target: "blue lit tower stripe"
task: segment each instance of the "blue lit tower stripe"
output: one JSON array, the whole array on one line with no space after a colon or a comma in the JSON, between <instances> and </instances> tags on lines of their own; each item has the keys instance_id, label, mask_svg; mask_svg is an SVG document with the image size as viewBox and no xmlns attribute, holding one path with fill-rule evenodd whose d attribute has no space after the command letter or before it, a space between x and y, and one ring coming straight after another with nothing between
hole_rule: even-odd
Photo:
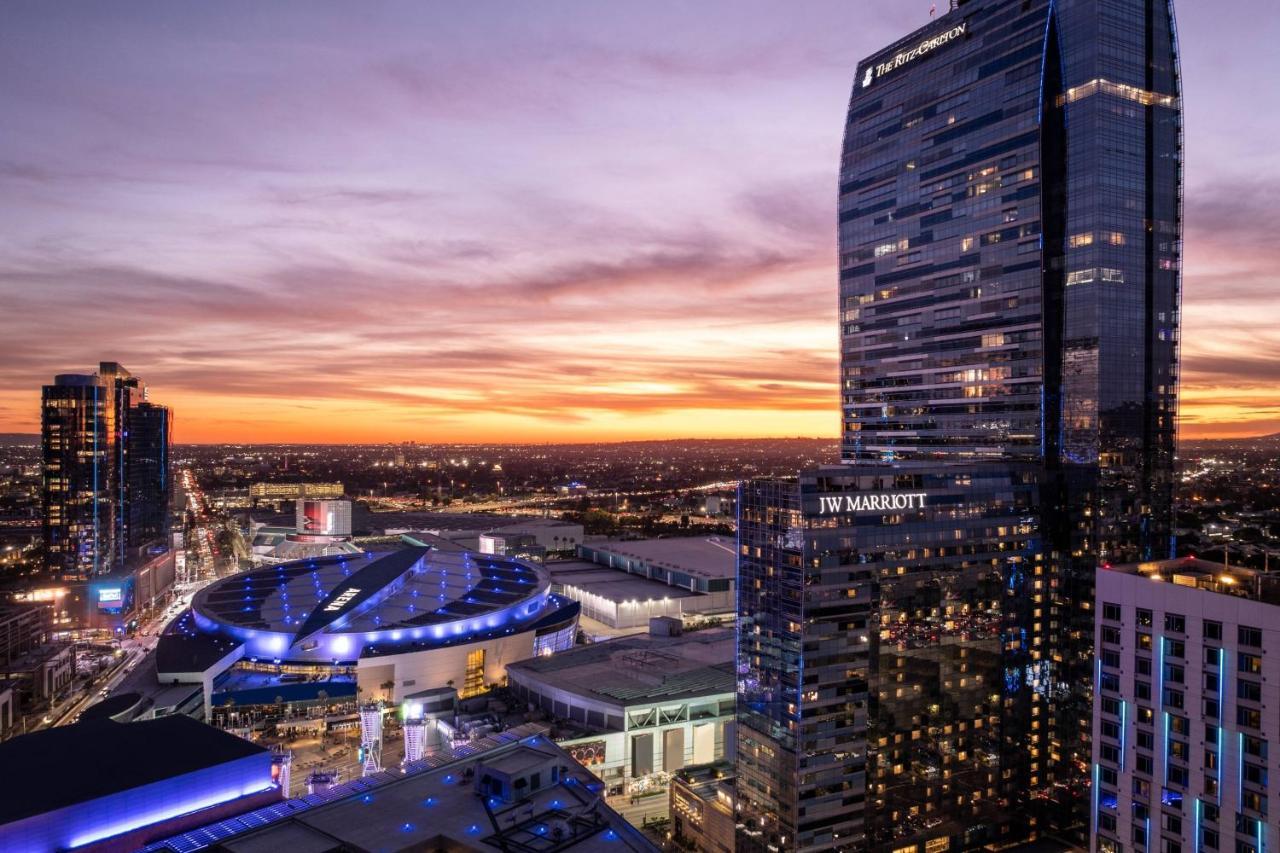
<instances>
[{"instance_id":1,"label":"blue lit tower stripe","mask_svg":"<svg viewBox=\"0 0 1280 853\"><path fill-rule=\"evenodd\" d=\"M1238 736L1237 762L1238 760L1238 792L1237 811L1239 812L1243 807L1243 794L1244 762L1243 758L1244 752L1244 733L1239 731Z\"/></svg>"},{"instance_id":2,"label":"blue lit tower stripe","mask_svg":"<svg viewBox=\"0 0 1280 853\"><path fill-rule=\"evenodd\" d=\"M1096 839L1099 827L1100 785L1100 765L1094 762L1092 773L1093 808L1092 821L1093 834Z\"/></svg>"},{"instance_id":3,"label":"blue lit tower stripe","mask_svg":"<svg viewBox=\"0 0 1280 853\"><path fill-rule=\"evenodd\" d=\"M1121 770L1125 770L1126 760L1127 728L1127 701L1122 700L1120 703L1121 721L1120 728L1120 741L1119 764Z\"/></svg>"},{"instance_id":4,"label":"blue lit tower stripe","mask_svg":"<svg viewBox=\"0 0 1280 853\"><path fill-rule=\"evenodd\" d=\"M1160 749L1164 770L1164 781L1167 786L1168 779L1168 713L1163 711L1164 705L1163 688L1164 674L1165 639L1162 635L1157 638L1158 646L1158 657L1156 701L1164 716L1163 734Z\"/></svg>"},{"instance_id":5,"label":"blue lit tower stripe","mask_svg":"<svg viewBox=\"0 0 1280 853\"><path fill-rule=\"evenodd\" d=\"M1218 653L1219 683L1218 729L1217 736L1218 759L1217 766L1217 792L1218 804L1222 805L1223 795L1222 789L1223 783L1223 764L1225 759L1224 750L1224 732L1226 719L1225 708L1225 684L1227 676L1225 665L1225 648L1219 648Z\"/></svg>"},{"instance_id":6,"label":"blue lit tower stripe","mask_svg":"<svg viewBox=\"0 0 1280 853\"><path fill-rule=\"evenodd\" d=\"M1164 770L1163 774L1164 784L1167 786L1169 779L1169 758L1170 760L1169 747L1170 715L1166 710L1163 714L1163 739L1162 752L1164 764Z\"/></svg>"},{"instance_id":7,"label":"blue lit tower stripe","mask_svg":"<svg viewBox=\"0 0 1280 853\"><path fill-rule=\"evenodd\" d=\"M1194 805L1194 839L1193 850L1197 853L1201 849L1202 819L1201 813L1202 809L1201 798L1196 798Z\"/></svg>"}]
</instances>

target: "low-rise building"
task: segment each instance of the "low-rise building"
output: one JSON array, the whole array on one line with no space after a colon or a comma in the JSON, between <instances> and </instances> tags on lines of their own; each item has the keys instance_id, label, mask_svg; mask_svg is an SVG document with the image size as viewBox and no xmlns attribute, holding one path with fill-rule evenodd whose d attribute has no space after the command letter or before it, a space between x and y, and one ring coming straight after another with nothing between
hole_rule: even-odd
<instances>
[{"instance_id":1,"label":"low-rise building","mask_svg":"<svg viewBox=\"0 0 1280 853\"><path fill-rule=\"evenodd\" d=\"M734 612L736 607L736 588L737 566L735 543L727 537L712 536L708 537L682 537L585 543L577 549L581 559L707 596L704 612Z\"/></svg>"},{"instance_id":2,"label":"low-rise building","mask_svg":"<svg viewBox=\"0 0 1280 853\"><path fill-rule=\"evenodd\" d=\"M721 767L707 766L680 772L671 780L670 799L672 841L680 848L701 853L734 853L736 829L733 780Z\"/></svg>"},{"instance_id":3,"label":"low-rise building","mask_svg":"<svg viewBox=\"0 0 1280 853\"><path fill-rule=\"evenodd\" d=\"M643 629L651 618L667 616L680 618L684 615L718 610L710 598L691 591L674 587L640 576L581 560L564 560L547 563L554 591L581 604L583 616L612 629ZM589 624L583 628L591 633Z\"/></svg>"},{"instance_id":4,"label":"low-rise building","mask_svg":"<svg viewBox=\"0 0 1280 853\"><path fill-rule=\"evenodd\" d=\"M550 519L531 519L496 527L481 535L479 539L479 552L489 554L499 553L495 548L499 541L504 542L522 537L531 537L531 544L539 546L548 553L565 552L573 552L584 540L584 528L581 524Z\"/></svg>"},{"instance_id":5,"label":"low-rise building","mask_svg":"<svg viewBox=\"0 0 1280 853\"><path fill-rule=\"evenodd\" d=\"M70 687L75 675L75 659L73 647L65 643L49 643L34 648L17 657L0 667L0 680L8 680L16 682L21 693L29 700L51 700L65 691Z\"/></svg>"},{"instance_id":6,"label":"low-rise building","mask_svg":"<svg viewBox=\"0 0 1280 853\"><path fill-rule=\"evenodd\" d=\"M327 500L343 498L345 491L344 486L341 482L328 483L277 482L256 482L249 487L249 498L254 506L264 503L279 503L309 499Z\"/></svg>"},{"instance_id":7,"label":"low-rise building","mask_svg":"<svg viewBox=\"0 0 1280 853\"><path fill-rule=\"evenodd\" d=\"M509 689L532 708L539 708L562 723L558 741L576 758L604 780L611 803L625 813L643 805L647 817L665 816L667 808L666 792L671 775L687 767L727 760L733 756L735 697L734 656L735 634L732 629L710 629L680 636L634 635L582 646L549 657L532 659L508 665Z\"/></svg>"},{"instance_id":8,"label":"low-rise building","mask_svg":"<svg viewBox=\"0 0 1280 853\"><path fill-rule=\"evenodd\" d=\"M0 606L0 681L7 681L13 684L15 703L22 696L29 702L49 699L69 687L75 675L73 649L69 644L50 642L51 610L48 605L31 603ZM10 714L17 708L14 703L10 708ZM0 731L4 726L0 720Z\"/></svg>"}]
</instances>

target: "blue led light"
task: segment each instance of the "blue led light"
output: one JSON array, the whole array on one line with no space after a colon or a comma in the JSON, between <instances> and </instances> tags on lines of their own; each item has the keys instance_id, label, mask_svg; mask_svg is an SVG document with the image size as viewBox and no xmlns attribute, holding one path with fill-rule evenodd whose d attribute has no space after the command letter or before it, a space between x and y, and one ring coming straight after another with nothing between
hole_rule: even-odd
<instances>
[{"instance_id":1,"label":"blue led light","mask_svg":"<svg viewBox=\"0 0 1280 853\"><path fill-rule=\"evenodd\" d=\"M274 788L274 783L268 781L261 785L230 789L211 794L183 800L174 798L166 805L149 812L131 812L127 818L116 823L100 825L72 838L68 846L73 848L116 836L179 816L231 801L241 797L255 795Z\"/></svg>"}]
</instances>

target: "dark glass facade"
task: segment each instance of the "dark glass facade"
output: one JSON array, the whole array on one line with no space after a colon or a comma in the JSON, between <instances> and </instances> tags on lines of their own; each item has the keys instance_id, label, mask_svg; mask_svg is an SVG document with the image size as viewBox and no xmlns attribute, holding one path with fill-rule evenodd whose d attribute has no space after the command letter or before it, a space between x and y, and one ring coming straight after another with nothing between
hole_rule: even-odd
<instances>
[{"instance_id":1,"label":"dark glass facade","mask_svg":"<svg viewBox=\"0 0 1280 853\"><path fill-rule=\"evenodd\" d=\"M165 541L169 535L169 505L172 495L170 479L170 464L172 415L169 408L143 401L130 409L128 415L126 471L127 479L126 499L128 516L126 544L129 549L144 548L148 545Z\"/></svg>"},{"instance_id":2,"label":"dark glass facade","mask_svg":"<svg viewBox=\"0 0 1280 853\"><path fill-rule=\"evenodd\" d=\"M740 508L739 793L747 849L960 851L1054 834L1081 843L1086 830L1093 650L1093 572L1098 563L1166 557L1171 549L1181 242L1181 107L1172 11L1169 0L955 0L947 14L860 63L848 109L839 192L842 467L802 473L797 481L745 483Z\"/></svg>"},{"instance_id":3,"label":"dark glass facade","mask_svg":"<svg viewBox=\"0 0 1280 853\"><path fill-rule=\"evenodd\" d=\"M126 567L130 554L167 538L170 483L171 414L167 408L146 402L143 383L118 364L103 362L96 374L61 374L42 392L42 426L44 533L49 569L69 580L84 579Z\"/></svg>"},{"instance_id":4,"label":"dark glass facade","mask_svg":"<svg viewBox=\"0 0 1280 853\"><path fill-rule=\"evenodd\" d=\"M1025 805L1049 755L1031 737L1048 725L1032 708L1039 692L1046 691L1049 668L1038 661L1047 620L1047 577L1038 522L1039 470L1035 465L977 464L918 467L836 466L803 472L798 479L745 482L740 493L738 796L746 824L741 838L743 850L970 849L1025 838L1028 829Z\"/></svg>"}]
</instances>

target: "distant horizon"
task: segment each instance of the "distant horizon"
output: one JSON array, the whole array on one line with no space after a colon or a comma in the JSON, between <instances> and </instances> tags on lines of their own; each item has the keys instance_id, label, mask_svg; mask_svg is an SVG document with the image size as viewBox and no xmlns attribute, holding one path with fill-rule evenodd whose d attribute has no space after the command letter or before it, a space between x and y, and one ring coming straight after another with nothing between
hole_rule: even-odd
<instances>
[{"instance_id":1,"label":"distant horizon","mask_svg":"<svg viewBox=\"0 0 1280 853\"><path fill-rule=\"evenodd\" d=\"M838 446L840 442L839 436L765 436L671 437L589 441L533 442L503 441L458 441L409 439L388 441L312 442L290 441L253 441L231 440L223 441L175 442L174 447L204 447L240 445L254 447L378 447L397 448L409 444L421 447L447 446L466 447L494 446L499 447L562 447L695 442L751 442L796 441L828 442ZM1280 438L1280 432L1258 434L1180 438L1179 443L1222 442ZM0 439L23 438L39 440L41 433L17 432L1 432Z\"/></svg>"},{"instance_id":2,"label":"distant horizon","mask_svg":"<svg viewBox=\"0 0 1280 853\"><path fill-rule=\"evenodd\" d=\"M40 387L59 373L92 371L100 360L117 360L144 379L193 443L387 443L418 435L445 442L596 443L687 437L839 434L836 203L842 127L858 61L929 22L927 1L828 0L789 5L760 0L597 4L580 0L524 5L495 14L483 4L301 2L192 4L64 2L12 4L0 33L0 113L0 430L37 430ZM1280 112L1257 108L1257 93L1280 78L1280 17L1262 0L1180 4L1187 185L1180 385L1183 440L1255 437L1280 432L1280 246L1270 226L1280 215Z\"/></svg>"}]
</instances>

